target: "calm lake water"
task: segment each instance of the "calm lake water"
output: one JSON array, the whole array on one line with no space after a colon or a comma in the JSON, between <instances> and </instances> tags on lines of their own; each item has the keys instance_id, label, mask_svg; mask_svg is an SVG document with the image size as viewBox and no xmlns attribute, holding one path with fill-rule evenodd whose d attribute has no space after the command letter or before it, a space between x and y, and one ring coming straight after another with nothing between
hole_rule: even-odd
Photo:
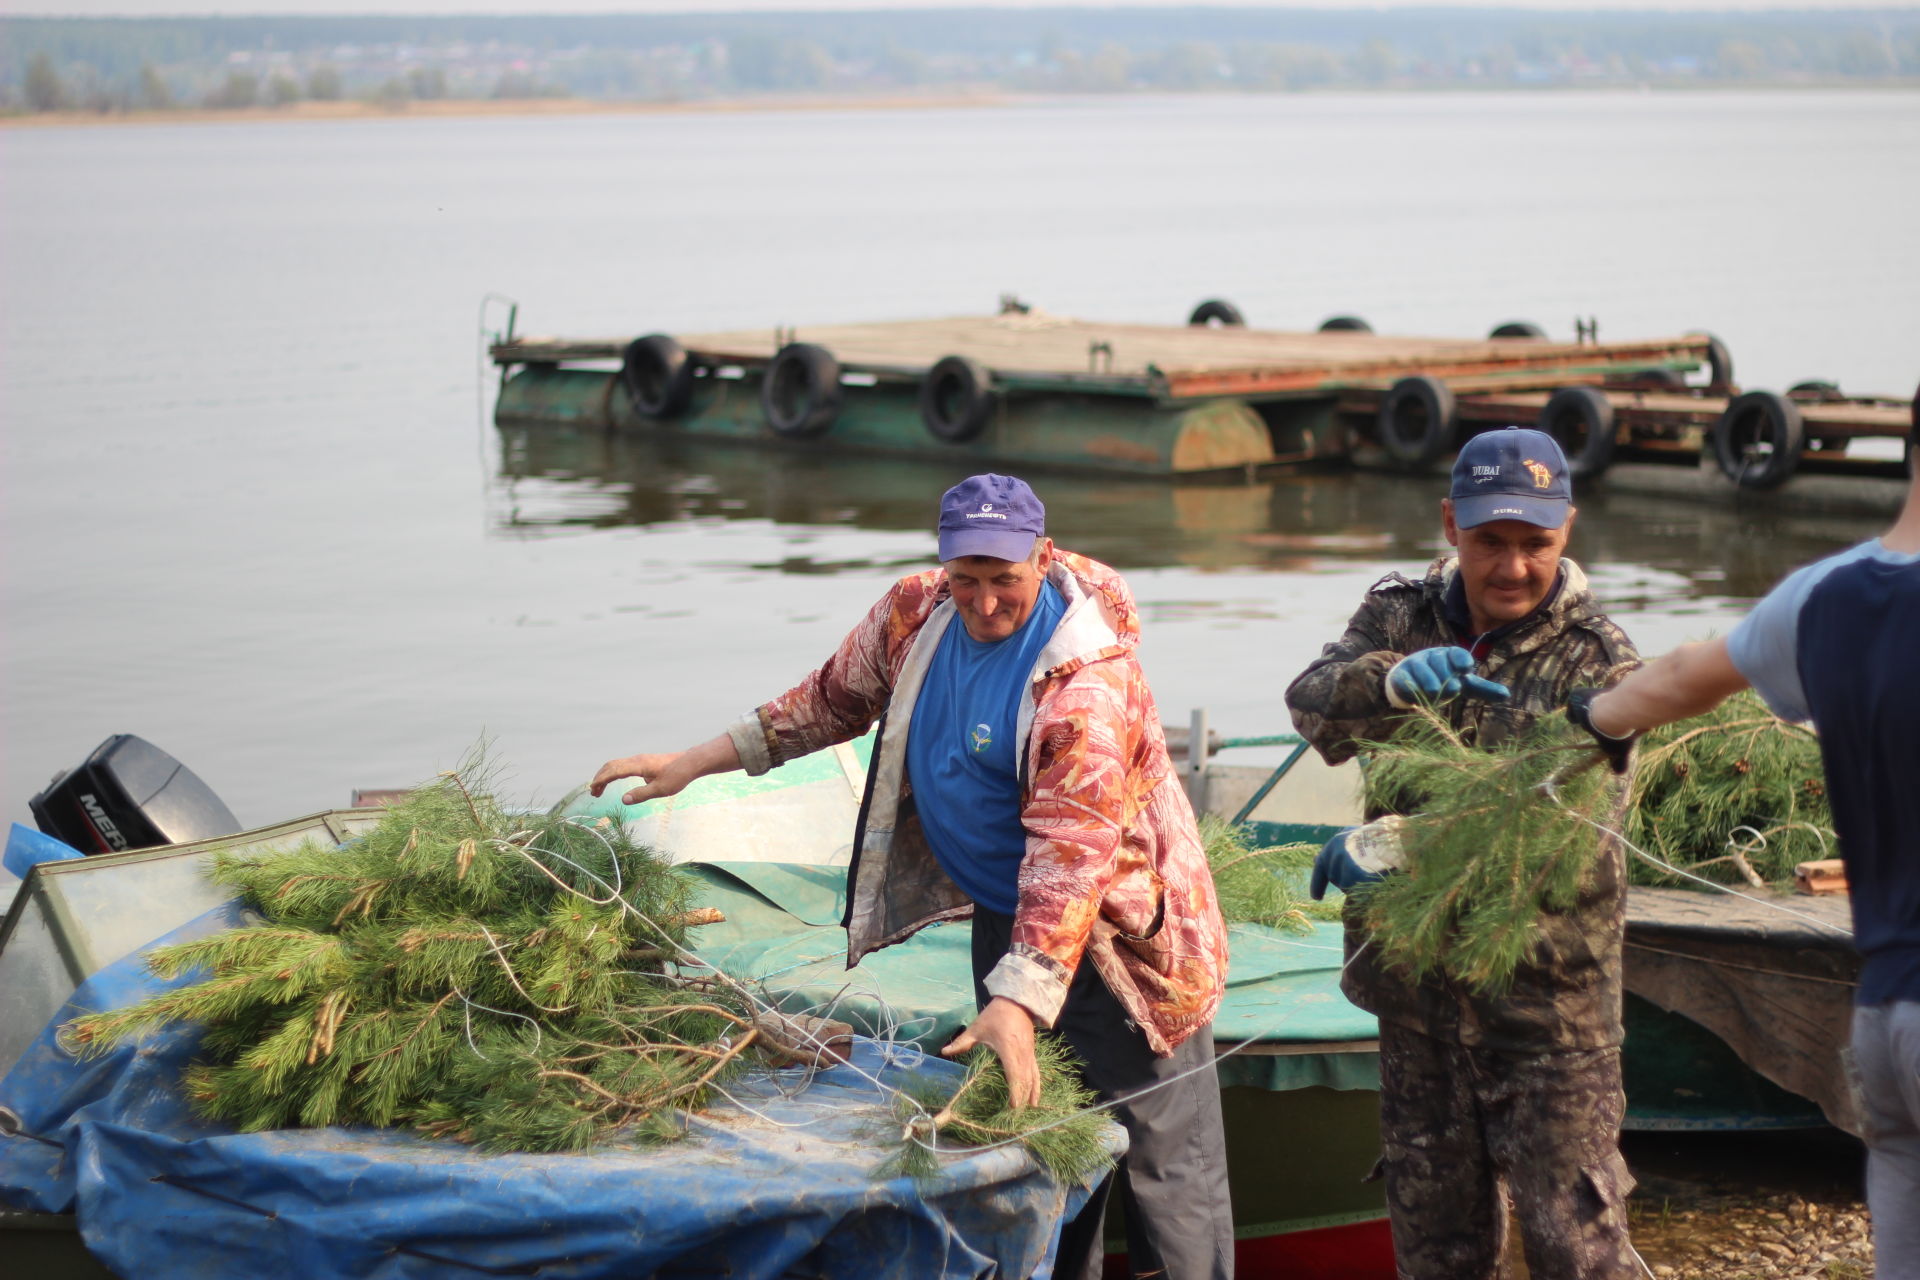
<instances>
[{"instance_id":1,"label":"calm lake water","mask_svg":"<svg viewBox=\"0 0 1920 1280\"><path fill-rule=\"evenodd\" d=\"M1011 290L1052 310L1114 320L1177 321L1203 296L1231 297L1257 325L1308 328L1335 311L1361 314L1383 331L1473 335L1504 319L1534 318L1558 336L1592 313L1609 338L1714 329L1754 387L1831 377L1850 390L1909 394L1920 371L1920 94L1811 93L1119 99L955 109L0 130L0 520L4 520L0 805L25 822L29 794L115 731L145 735L196 769L249 824L346 803L351 788L417 782L490 735L515 798L553 799L613 754L686 745L803 674L898 572L931 558L928 519L952 468L494 430L477 313L488 290L520 298L523 331L620 334L980 312ZM1282 690L1384 571L1419 567L1438 547L1438 482L1336 474L1224 489L1047 477L1040 481L1060 542L1124 566L1145 607L1147 668L1168 720L1203 704L1230 735L1286 730ZM1873 533L1874 521L1753 516L1622 494L1584 496L1574 546L1617 616L1648 652L1725 627L1787 568Z\"/></svg>"}]
</instances>

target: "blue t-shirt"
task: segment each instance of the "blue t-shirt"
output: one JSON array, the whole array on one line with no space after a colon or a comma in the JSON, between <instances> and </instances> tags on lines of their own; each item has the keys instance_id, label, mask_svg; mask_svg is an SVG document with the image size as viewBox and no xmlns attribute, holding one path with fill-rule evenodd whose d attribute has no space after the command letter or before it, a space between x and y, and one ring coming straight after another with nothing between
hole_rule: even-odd
<instances>
[{"instance_id":1,"label":"blue t-shirt","mask_svg":"<svg viewBox=\"0 0 1920 1280\"><path fill-rule=\"evenodd\" d=\"M1024 801L1024 755L1017 731L1020 706L1037 660L1065 611L1065 601L1053 584L1044 582L1029 617L1015 633L999 641L981 642L971 637L958 617L950 622L940 640L913 709L907 748L907 767L915 805L934 856L955 883L977 903L1003 914L1014 914L1017 903L1017 872L1027 846L1021 818Z\"/></svg>"},{"instance_id":2,"label":"blue t-shirt","mask_svg":"<svg viewBox=\"0 0 1920 1280\"><path fill-rule=\"evenodd\" d=\"M1729 657L1777 714L1791 720L1813 720L1820 732L1828 793L1849 884L1856 945L1864 957L1856 1003L1873 1006L1895 1000L1920 1000L1920 554L1894 553L1875 540L1801 569L1772 591L1728 638Z\"/></svg>"}]
</instances>

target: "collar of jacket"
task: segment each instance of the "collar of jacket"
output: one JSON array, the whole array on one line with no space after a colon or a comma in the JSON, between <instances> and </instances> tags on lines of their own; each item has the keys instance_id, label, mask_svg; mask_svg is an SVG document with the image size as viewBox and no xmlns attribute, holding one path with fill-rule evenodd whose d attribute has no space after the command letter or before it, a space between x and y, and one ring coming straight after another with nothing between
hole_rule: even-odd
<instances>
[{"instance_id":1,"label":"collar of jacket","mask_svg":"<svg viewBox=\"0 0 1920 1280\"><path fill-rule=\"evenodd\" d=\"M848 965L853 966L867 953L899 941L928 924L969 914L973 905L939 872L945 893L935 889L925 909L915 907L898 920L887 898L897 857L918 856L922 873L933 866L930 854L906 855L893 846L906 774L906 746L918 697L941 637L958 616L950 596L933 607L912 638L892 686L863 801L844 923L848 931ZM1036 662L1020 704L1016 733L1023 773L1039 704L1036 691L1040 681L1065 675L1098 661L1127 654L1138 642L1137 614L1123 578L1107 566L1071 553L1058 553L1048 578L1063 595L1066 610ZM925 883L911 892L927 895Z\"/></svg>"},{"instance_id":2,"label":"collar of jacket","mask_svg":"<svg viewBox=\"0 0 1920 1280\"><path fill-rule=\"evenodd\" d=\"M1561 557L1557 589L1546 603L1524 618L1499 630L1493 642L1499 651L1512 655L1525 653L1549 643L1565 628L1599 615L1600 610L1581 567L1570 558ZM1457 556L1442 556L1434 561L1419 585L1425 602L1446 634L1453 632L1445 606L1446 596L1460 568Z\"/></svg>"},{"instance_id":3,"label":"collar of jacket","mask_svg":"<svg viewBox=\"0 0 1920 1280\"><path fill-rule=\"evenodd\" d=\"M1065 606L1061 619L1037 657L1020 704L1015 731L1023 765L1038 706L1034 689L1041 680L1065 677L1093 663L1126 654L1139 644L1136 610L1123 580L1108 567L1072 553L1057 553L1047 579L1061 593ZM904 768L904 742L921 686L947 627L957 624L957 610L949 595L935 607L913 641L896 682L889 708L890 728L901 730L888 735L899 751L900 760L887 760L881 767L882 778L897 779Z\"/></svg>"}]
</instances>

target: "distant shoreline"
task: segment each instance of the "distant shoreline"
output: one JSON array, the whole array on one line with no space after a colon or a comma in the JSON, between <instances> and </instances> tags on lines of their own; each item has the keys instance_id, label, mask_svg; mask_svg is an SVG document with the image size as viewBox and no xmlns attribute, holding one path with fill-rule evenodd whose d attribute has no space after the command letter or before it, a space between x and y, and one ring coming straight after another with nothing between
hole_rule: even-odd
<instances>
[{"instance_id":1,"label":"distant shoreline","mask_svg":"<svg viewBox=\"0 0 1920 1280\"><path fill-rule=\"evenodd\" d=\"M506 118L608 115L727 114L761 111L908 110L995 106L1021 99L1022 95L985 92L861 97L762 97L667 101L625 101L564 98L411 100L397 105L363 101L300 102L283 105L232 109L192 108L114 112L62 111L0 116L0 128L75 128L186 123L297 122L419 119Z\"/></svg>"},{"instance_id":2,"label":"distant shoreline","mask_svg":"<svg viewBox=\"0 0 1920 1280\"><path fill-rule=\"evenodd\" d=\"M1920 82L1902 79L1864 82L1857 80L1746 84L1654 83L1577 86L1424 86L1404 89L1339 86L1292 92L1254 93L1043 93L988 90L919 94L762 96L654 101L565 98L505 99L416 99L394 104L362 100L296 102L280 106L112 111L69 110L35 113L0 114L0 128L78 128L199 123L314 122L425 119L509 118L956 109L1095 99L1360 96L1565 94L1572 93L1638 94L1651 92L1685 94L1833 91L1855 92L1920 91Z\"/></svg>"}]
</instances>

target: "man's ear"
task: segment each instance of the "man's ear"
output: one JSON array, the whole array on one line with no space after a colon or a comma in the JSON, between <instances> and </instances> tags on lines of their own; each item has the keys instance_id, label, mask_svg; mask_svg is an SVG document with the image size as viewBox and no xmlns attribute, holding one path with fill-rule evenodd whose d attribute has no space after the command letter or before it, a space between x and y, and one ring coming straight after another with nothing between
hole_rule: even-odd
<instances>
[{"instance_id":1,"label":"man's ear","mask_svg":"<svg viewBox=\"0 0 1920 1280\"><path fill-rule=\"evenodd\" d=\"M1446 540L1451 546L1459 547L1459 531L1455 521L1454 510L1452 500L1444 497L1441 501L1441 507L1443 518L1443 529Z\"/></svg>"},{"instance_id":2,"label":"man's ear","mask_svg":"<svg viewBox=\"0 0 1920 1280\"><path fill-rule=\"evenodd\" d=\"M1044 578L1048 572L1052 562L1054 550L1054 544L1050 537L1041 537L1036 544L1036 554L1034 562L1037 572Z\"/></svg>"}]
</instances>

